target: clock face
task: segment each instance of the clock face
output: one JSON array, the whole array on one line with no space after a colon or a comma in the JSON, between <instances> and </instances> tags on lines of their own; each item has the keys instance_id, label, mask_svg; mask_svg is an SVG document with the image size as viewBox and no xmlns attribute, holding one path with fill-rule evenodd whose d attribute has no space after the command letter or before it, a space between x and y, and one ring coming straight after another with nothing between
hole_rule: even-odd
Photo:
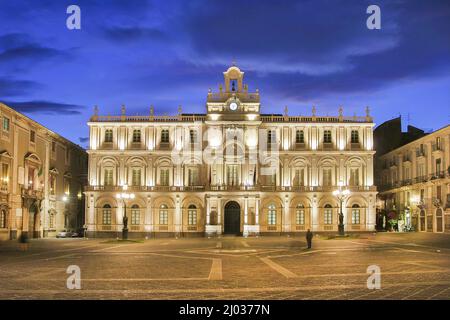
<instances>
[{"instance_id":1,"label":"clock face","mask_svg":"<svg viewBox=\"0 0 450 320\"><path fill-rule=\"evenodd\" d=\"M229 106L232 111L233 111L237 110L238 106L236 102L232 102Z\"/></svg>"}]
</instances>

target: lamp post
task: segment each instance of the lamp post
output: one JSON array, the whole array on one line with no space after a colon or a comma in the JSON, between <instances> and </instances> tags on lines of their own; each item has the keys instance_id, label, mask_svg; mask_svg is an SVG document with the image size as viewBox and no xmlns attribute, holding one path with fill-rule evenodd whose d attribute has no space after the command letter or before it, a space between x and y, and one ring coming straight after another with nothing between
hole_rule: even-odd
<instances>
[{"instance_id":1,"label":"lamp post","mask_svg":"<svg viewBox=\"0 0 450 320\"><path fill-rule=\"evenodd\" d=\"M339 189L333 191L333 195L337 198L340 204L339 223L338 227L339 235L343 236L345 234L344 232L344 228L343 217L344 219L343 210L343 202L345 199L350 193L351 192L347 189L343 189L342 186L342 182L339 186Z\"/></svg>"},{"instance_id":2,"label":"lamp post","mask_svg":"<svg viewBox=\"0 0 450 320\"><path fill-rule=\"evenodd\" d=\"M117 199L122 199L123 203L124 210L123 223L122 236L122 240L127 240L128 238L128 226L127 228L128 222L128 218L126 214L126 200L129 199L134 199L136 194L127 192L128 187L127 185L123 185L122 189L124 190L116 195Z\"/></svg>"}]
</instances>

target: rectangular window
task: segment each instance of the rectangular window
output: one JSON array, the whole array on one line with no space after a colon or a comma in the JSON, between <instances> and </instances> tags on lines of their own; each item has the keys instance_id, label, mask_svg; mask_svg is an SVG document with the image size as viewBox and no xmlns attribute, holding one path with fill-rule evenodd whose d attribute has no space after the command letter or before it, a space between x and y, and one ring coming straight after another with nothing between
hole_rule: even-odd
<instances>
[{"instance_id":1,"label":"rectangular window","mask_svg":"<svg viewBox=\"0 0 450 320\"><path fill-rule=\"evenodd\" d=\"M360 210L358 209L352 209L352 224L360 224Z\"/></svg>"},{"instance_id":2,"label":"rectangular window","mask_svg":"<svg viewBox=\"0 0 450 320\"><path fill-rule=\"evenodd\" d=\"M111 168L106 168L104 171L104 185L107 186L112 186L113 184L113 169Z\"/></svg>"},{"instance_id":3,"label":"rectangular window","mask_svg":"<svg viewBox=\"0 0 450 320\"><path fill-rule=\"evenodd\" d=\"M68 178L64 178L64 193L67 195L71 194L70 193L70 182Z\"/></svg>"},{"instance_id":4,"label":"rectangular window","mask_svg":"<svg viewBox=\"0 0 450 320\"><path fill-rule=\"evenodd\" d=\"M436 137L436 148L437 150L441 150L441 137Z\"/></svg>"},{"instance_id":5,"label":"rectangular window","mask_svg":"<svg viewBox=\"0 0 450 320\"><path fill-rule=\"evenodd\" d=\"M297 130L296 133L296 143L299 144L303 144L304 142L304 131L302 130Z\"/></svg>"},{"instance_id":6,"label":"rectangular window","mask_svg":"<svg viewBox=\"0 0 450 320\"><path fill-rule=\"evenodd\" d=\"M133 134L132 141L134 143L140 143L141 141L141 131L139 130L133 130Z\"/></svg>"},{"instance_id":7,"label":"rectangular window","mask_svg":"<svg viewBox=\"0 0 450 320\"><path fill-rule=\"evenodd\" d=\"M349 185L354 186L358 186L359 184L359 169L357 168L351 168L350 171L350 176Z\"/></svg>"},{"instance_id":8,"label":"rectangular window","mask_svg":"<svg viewBox=\"0 0 450 320\"><path fill-rule=\"evenodd\" d=\"M425 190L423 189L421 189L420 192L420 201L423 201L424 199L424 194Z\"/></svg>"},{"instance_id":9,"label":"rectangular window","mask_svg":"<svg viewBox=\"0 0 450 320\"><path fill-rule=\"evenodd\" d=\"M65 163L68 164L70 163L70 149L67 147L65 150Z\"/></svg>"},{"instance_id":10,"label":"rectangular window","mask_svg":"<svg viewBox=\"0 0 450 320\"><path fill-rule=\"evenodd\" d=\"M351 133L351 143L357 144L358 142L359 144L359 132L356 130L352 130Z\"/></svg>"},{"instance_id":11,"label":"rectangular window","mask_svg":"<svg viewBox=\"0 0 450 320\"><path fill-rule=\"evenodd\" d=\"M270 144L276 143L276 131L274 130L268 130L267 137L267 143Z\"/></svg>"},{"instance_id":12,"label":"rectangular window","mask_svg":"<svg viewBox=\"0 0 450 320\"><path fill-rule=\"evenodd\" d=\"M161 143L169 143L169 130L167 129L163 129L161 132Z\"/></svg>"},{"instance_id":13,"label":"rectangular window","mask_svg":"<svg viewBox=\"0 0 450 320\"><path fill-rule=\"evenodd\" d=\"M294 185L297 186L303 186L305 185L304 178L304 170L303 168L301 169L296 169L295 172L295 180Z\"/></svg>"},{"instance_id":14,"label":"rectangular window","mask_svg":"<svg viewBox=\"0 0 450 320\"><path fill-rule=\"evenodd\" d=\"M327 225L331 225L332 223L332 209L330 208L326 208L324 212L324 224Z\"/></svg>"},{"instance_id":15,"label":"rectangular window","mask_svg":"<svg viewBox=\"0 0 450 320\"><path fill-rule=\"evenodd\" d=\"M1 183L3 186L7 186L9 181L9 165L6 163L2 163L2 170Z\"/></svg>"},{"instance_id":16,"label":"rectangular window","mask_svg":"<svg viewBox=\"0 0 450 320\"><path fill-rule=\"evenodd\" d=\"M166 209L161 209L159 213L160 213L159 216L159 224L162 225L168 225L168 210Z\"/></svg>"},{"instance_id":17,"label":"rectangular window","mask_svg":"<svg viewBox=\"0 0 450 320\"><path fill-rule=\"evenodd\" d=\"M197 210L192 208L190 209L188 209L188 224L191 225L196 225L197 223Z\"/></svg>"},{"instance_id":18,"label":"rectangular window","mask_svg":"<svg viewBox=\"0 0 450 320\"><path fill-rule=\"evenodd\" d=\"M305 223L305 214L304 210L298 210L296 214L296 224L299 225L304 225Z\"/></svg>"},{"instance_id":19,"label":"rectangular window","mask_svg":"<svg viewBox=\"0 0 450 320\"><path fill-rule=\"evenodd\" d=\"M436 189L436 195L438 200L442 201L442 188L441 186L437 186Z\"/></svg>"},{"instance_id":20,"label":"rectangular window","mask_svg":"<svg viewBox=\"0 0 450 320\"><path fill-rule=\"evenodd\" d=\"M5 117L3 117L3 123L2 128L3 126L3 131L8 132L9 132L10 128L10 122L9 118Z\"/></svg>"},{"instance_id":21,"label":"rectangular window","mask_svg":"<svg viewBox=\"0 0 450 320\"><path fill-rule=\"evenodd\" d=\"M112 143L113 141L113 133L112 129L106 129L105 132L105 137L104 142L108 143Z\"/></svg>"},{"instance_id":22,"label":"rectangular window","mask_svg":"<svg viewBox=\"0 0 450 320\"><path fill-rule=\"evenodd\" d=\"M51 151L54 152L56 151L56 142L54 141L52 141L51 147Z\"/></svg>"},{"instance_id":23,"label":"rectangular window","mask_svg":"<svg viewBox=\"0 0 450 320\"><path fill-rule=\"evenodd\" d=\"M199 185L198 176L198 168L192 168L188 169L188 185L191 186L195 186Z\"/></svg>"},{"instance_id":24,"label":"rectangular window","mask_svg":"<svg viewBox=\"0 0 450 320\"><path fill-rule=\"evenodd\" d=\"M132 186L140 186L141 184L141 169L137 168L133 168L132 171Z\"/></svg>"},{"instance_id":25,"label":"rectangular window","mask_svg":"<svg viewBox=\"0 0 450 320\"><path fill-rule=\"evenodd\" d=\"M134 225L139 225L140 223L140 210L137 208L132 208L131 211L131 224Z\"/></svg>"},{"instance_id":26,"label":"rectangular window","mask_svg":"<svg viewBox=\"0 0 450 320\"><path fill-rule=\"evenodd\" d=\"M332 172L330 168L324 168L323 171L323 186L332 186Z\"/></svg>"},{"instance_id":27,"label":"rectangular window","mask_svg":"<svg viewBox=\"0 0 450 320\"><path fill-rule=\"evenodd\" d=\"M35 169L33 167L29 167L28 174L28 188L30 189L34 189L35 173Z\"/></svg>"},{"instance_id":28,"label":"rectangular window","mask_svg":"<svg viewBox=\"0 0 450 320\"><path fill-rule=\"evenodd\" d=\"M332 141L331 130L324 130L323 142L326 143L332 143Z\"/></svg>"},{"instance_id":29,"label":"rectangular window","mask_svg":"<svg viewBox=\"0 0 450 320\"><path fill-rule=\"evenodd\" d=\"M55 195L56 193L56 178L54 174L50 174L49 178L50 182L49 180L50 188L50 193L51 195Z\"/></svg>"},{"instance_id":30,"label":"rectangular window","mask_svg":"<svg viewBox=\"0 0 450 320\"><path fill-rule=\"evenodd\" d=\"M111 209L103 209L102 221L104 225L111 225L111 218L112 214L111 213Z\"/></svg>"},{"instance_id":31,"label":"rectangular window","mask_svg":"<svg viewBox=\"0 0 450 320\"><path fill-rule=\"evenodd\" d=\"M163 186L169 186L169 169L161 169L160 172L160 185Z\"/></svg>"},{"instance_id":32,"label":"rectangular window","mask_svg":"<svg viewBox=\"0 0 450 320\"><path fill-rule=\"evenodd\" d=\"M30 142L35 143L35 139L36 139L35 135L35 131L33 130L31 130L30 133Z\"/></svg>"},{"instance_id":33,"label":"rectangular window","mask_svg":"<svg viewBox=\"0 0 450 320\"><path fill-rule=\"evenodd\" d=\"M237 165L228 165L227 168L227 184L230 186L234 186L238 185L238 169Z\"/></svg>"},{"instance_id":34,"label":"rectangular window","mask_svg":"<svg viewBox=\"0 0 450 320\"><path fill-rule=\"evenodd\" d=\"M197 131L195 130L190 130L190 143L193 144L198 142L197 139Z\"/></svg>"},{"instance_id":35,"label":"rectangular window","mask_svg":"<svg viewBox=\"0 0 450 320\"><path fill-rule=\"evenodd\" d=\"M436 175L439 175L440 174L442 169L441 168L441 159L439 158L440 159L436 159Z\"/></svg>"},{"instance_id":36,"label":"rectangular window","mask_svg":"<svg viewBox=\"0 0 450 320\"><path fill-rule=\"evenodd\" d=\"M274 210L269 210L268 215L268 225L272 225L270 226L276 225L276 211Z\"/></svg>"}]
</instances>

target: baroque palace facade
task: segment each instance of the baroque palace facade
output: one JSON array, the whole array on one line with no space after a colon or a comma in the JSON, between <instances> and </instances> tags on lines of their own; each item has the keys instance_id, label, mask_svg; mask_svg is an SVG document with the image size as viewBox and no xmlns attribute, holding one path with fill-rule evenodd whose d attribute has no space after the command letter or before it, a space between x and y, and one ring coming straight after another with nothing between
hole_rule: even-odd
<instances>
[{"instance_id":1,"label":"baroque palace facade","mask_svg":"<svg viewBox=\"0 0 450 320\"><path fill-rule=\"evenodd\" d=\"M0 118L1 122L0 139L0 240L15 239L23 233L30 237L53 237L58 232L64 230L76 230L83 227L84 197L82 190L87 178L87 154L83 149L64 138L4 104L0 102Z\"/></svg>"},{"instance_id":2,"label":"baroque palace facade","mask_svg":"<svg viewBox=\"0 0 450 320\"><path fill-rule=\"evenodd\" d=\"M120 116L99 116L97 107L88 124L90 129L89 172L86 194L86 222L89 236L103 237L120 237L126 215L130 237L183 236L222 234L273 234L305 232L308 228L316 232L334 232L338 230L340 202L332 193L337 189L347 189L351 192L343 201L345 231L371 231L375 229L377 191L373 179L373 122L368 110L363 117L345 117L340 108L338 116L318 116L314 107L311 116L289 116L286 107L284 115L260 115L260 92L249 93L247 85L243 84L243 72L233 65L224 74L224 83L215 94L210 89L207 97L206 114L183 114L180 107L176 116L156 116L152 106L148 116L127 116L123 106Z\"/></svg>"},{"instance_id":3,"label":"baroque palace facade","mask_svg":"<svg viewBox=\"0 0 450 320\"><path fill-rule=\"evenodd\" d=\"M412 228L416 231L427 232L450 232L450 125L433 132L386 153L379 157L376 168L377 176L377 184L380 189L380 207L388 214L394 212L399 218L400 224Z\"/></svg>"}]
</instances>

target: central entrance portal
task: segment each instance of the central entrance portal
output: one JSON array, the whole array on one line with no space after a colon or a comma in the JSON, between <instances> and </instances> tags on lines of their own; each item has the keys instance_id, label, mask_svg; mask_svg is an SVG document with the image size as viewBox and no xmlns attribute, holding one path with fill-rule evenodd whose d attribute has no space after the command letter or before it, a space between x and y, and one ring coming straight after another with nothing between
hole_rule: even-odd
<instances>
[{"instance_id":1,"label":"central entrance portal","mask_svg":"<svg viewBox=\"0 0 450 320\"><path fill-rule=\"evenodd\" d=\"M240 207L238 203L234 201L230 201L225 205L224 224L224 234L240 235Z\"/></svg>"}]
</instances>

